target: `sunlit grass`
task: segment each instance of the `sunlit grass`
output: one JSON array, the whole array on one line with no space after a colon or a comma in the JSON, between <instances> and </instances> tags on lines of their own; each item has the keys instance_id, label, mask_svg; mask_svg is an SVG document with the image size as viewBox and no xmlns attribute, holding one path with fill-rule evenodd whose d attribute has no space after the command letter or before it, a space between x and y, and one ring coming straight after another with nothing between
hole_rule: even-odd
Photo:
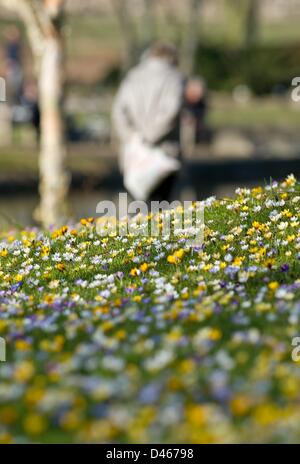
<instances>
[{"instance_id":1,"label":"sunlit grass","mask_svg":"<svg viewBox=\"0 0 300 464\"><path fill-rule=\"evenodd\" d=\"M285 182L261 188L237 190L235 198L205 201L205 242L193 249L180 231L175 237L176 223L174 212L169 213L173 222L172 235L155 237L132 233L121 236L109 229L101 236L93 218L84 219L78 224L44 232L36 228L2 234L0 241L0 335L7 342L7 360L0 367L0 443L58 442L109 443L158 443L299 442L299 364L292 360L292 338L299 336L300 300L299 186L292 175ZM161 224L161 215L154 219Z\"/></svg>"}]
</instances>

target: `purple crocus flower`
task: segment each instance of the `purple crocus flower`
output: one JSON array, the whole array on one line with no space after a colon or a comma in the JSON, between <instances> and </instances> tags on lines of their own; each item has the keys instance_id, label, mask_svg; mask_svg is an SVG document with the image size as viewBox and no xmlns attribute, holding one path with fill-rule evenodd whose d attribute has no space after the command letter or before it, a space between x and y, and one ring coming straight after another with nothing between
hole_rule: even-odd
<instances>
[{"instance_id":1,"label":"purple crocus flower","mask_svg":"<svg viewBox=\"0 0 300 464\"><path fill-rule=\"evenodd\" d=\"M288 272L289 268L289 265L287 264L283 264L281 267L281 271L284 272Z\"/></svg>"},{"instance_id":2,"label":"purple crocus flower","mask_svg":"<svg viewBox=\"0 0 300 464\"><path fill-rule=\"evenodd\" d=\"M13 285L12 285L10 289L12 293L13 293L19 290L23 285L23 281L17 283Z\"/></svg>"}]
</instances>

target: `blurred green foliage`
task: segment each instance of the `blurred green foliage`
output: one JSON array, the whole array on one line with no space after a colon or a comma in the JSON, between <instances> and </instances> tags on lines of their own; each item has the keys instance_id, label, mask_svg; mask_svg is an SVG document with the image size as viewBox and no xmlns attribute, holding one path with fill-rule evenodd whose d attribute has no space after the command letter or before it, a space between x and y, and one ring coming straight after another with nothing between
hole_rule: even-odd
<instances>
[{"instance_id":1,"label":"blurred green foliage","mask_svg":"<svg viewBox=\"0 0 300 464\"><path fill-rule=\"evenodd\" d=\"M247 84L255 94L260 95L271 93L275 88L282 87L288 89L290 88L292 79L300 74L300 42L299 44L275 45L268 45L266 44L258 45L249 50L227 45L203 45L199 46L196 59L197 72L203 75L209 84L210 88L214 90L231 91L236 85L243 84Z\"/></svg>"},{"instance_id":2,"label":"blurred green foliage","mask_svg":"<svg viewBox=\"0 0 300 464\"><path fill-rule=\"evenodd\" d=\"M257 45L249 51L244 48L245 23L245 2L229 0L223 18L217 18L212 21L199 21L199 46L196 59L196 70L206 78L210 88L219 91L230 91L238 84L248 84L256 95L269 94L275 86L282 85L289 88L293 77L300 74L300 42L298 17L284 18L279 21L260 21ZM100 86L116 87L122 75L121 68L122 35L116 17L108 15L86 15L69 15L66 22L67 68L69 84L81 86L85 85L96 86L97 92ZM156 38L172 40L181 48L187 27L183 18L178 17L175 10L170 16L159 18L156 22ZM17 20L3 17L0 21L0 48L4 41L4 29ZM29 49L25 47L25 57L27 73L32 69ZM141 24L135 24L139 35L142 35ZM3 67L0 61L0 74ZM23 31L23 26L18 24Z\"/></svg>"}]
</instances>

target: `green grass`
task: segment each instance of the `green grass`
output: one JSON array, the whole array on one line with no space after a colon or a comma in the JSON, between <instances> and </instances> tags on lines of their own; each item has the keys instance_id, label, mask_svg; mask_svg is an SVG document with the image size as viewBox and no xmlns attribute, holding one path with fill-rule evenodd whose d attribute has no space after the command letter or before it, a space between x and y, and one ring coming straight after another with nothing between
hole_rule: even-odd
<instances>
[{"instance_id":1,"label":"green grass","mask_svg":"<svg viewBox=\"0 0 300 464\"><path fill-rule=\"evenodd\" d=\"M115 443L158 442L169 443L300 442L299 385L300 376L299 363L291 361L292 337L299 336L300 272L299 250L300 187L291 175L286 182L269 187L237 191L236 198L205 201L205 239L202 247L192 248L182 233L174 236L177 226L174 221L171 236L146 236L139 234L116 235L111 221L106 225L87 218L77 227L65 227L50 233L35 229L4 234L0 243L0 334L7 342L7 362L0 365L0 441L5 442L80 442Z\"/></svg>"},{"instance_id":2,"label":"green grass","mask_svg":"<svg viewBox=\"0 0 300 464\"><path fill-rule=\"evenodd\" d=\"M234 104L229 98L224 98L216 97L212 102L212 106L210 116L210 121L213 126L220 128L228 126L242 127L246 127L250 129L269 129L267 128L287 129L296 131L300 123L300 106L294 104L293 106L289 101L269 98L254 99L245 105Z\"/></svg>"},{"instance_id":3,"label":"green grass","mask_svg":"<svg viewBox=\"0 0 300 464\"><path fill-rule=\"evenodd\" d=\"M66 162L67 168L74 174L80 174L88 176L100 175L106 172L110 169L115 158L111 155L112 148L109 146L98 146L94 144L80 144L75 146L69 147ZM8 176L12 178L17 178L36 177L38 174L38 159L39 153L36 147L27 147L21 144L16 144L10 147L0 149L0 178Z\"/></svg>"}]
</instances>

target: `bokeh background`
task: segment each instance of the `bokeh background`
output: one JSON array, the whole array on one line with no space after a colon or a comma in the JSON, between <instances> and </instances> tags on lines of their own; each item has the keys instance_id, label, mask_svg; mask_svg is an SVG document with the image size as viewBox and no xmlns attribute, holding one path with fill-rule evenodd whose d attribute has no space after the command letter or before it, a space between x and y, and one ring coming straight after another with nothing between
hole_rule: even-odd
<instances>
[{"instance_id":1,"label":"bokeh background","mask_svg":"<svg viewBox=\"0 0 300 464\"><path fill-rule=\"evenodd\" d=\"M205 123L209 136L197 143L187 140L184 149L184 164L181 183L181 199L199 199L212 195L231 195L237 186L258 184L273 178L280 179L290 172L298 173L300 169L300 104L291 99L292 79L300 74L300 0L149 0L68 0L64 27L66 83L65 112L67 125L68 154L67 163L72 175L71 191L69 197L69 216L74 219L95 214L96 205L100 200L114 198L123 187L117 164L117 151L110 120L112 101L124 73L135 64L143 51L156 39L174 41L180 52L182 70L188 76L202 76L206 81L208 107ZM2 114L0 137L0 224L2 228L17 224L25 226L33 223L33 212L38 201L38 146L34 129L27 120L22 108L13 108L13 125L4 126ZM0 9L0 76L5 76L5 57L7 42L7 30L16 25L21 34L21 59L25 82L34 85L34 64L22 21L10 12Z\"/></svg>"}]
</instances>

